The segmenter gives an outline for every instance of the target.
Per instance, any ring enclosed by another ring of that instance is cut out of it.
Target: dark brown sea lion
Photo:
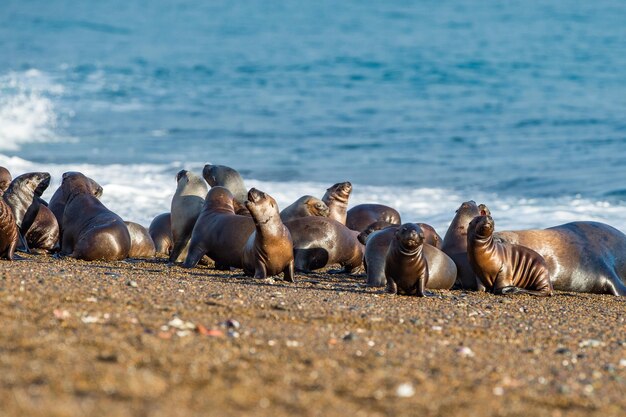
[[[389,206],[378,204],[361,204],[353,207],[347,211],[346,226],[351,229],[361,232],[373,223],[382,221],[397,225],[401,225],[401,217],[397,210]]]
[[[471,220],[468,229],[468,254],[471,266],[480,279],[487,290],[496,294],[511,294],[522,293],[540,296],[552,296],[552,287],[547,265],[543,257],[535,251],[526,247],[495,240],[493,235],[495,226],[492,216],[482,215]]]
[[[347,211],[348,201],[352,190],[352,186],[350,182],[344,182],[335,184],[328,189],[322,198],[322,201],[326,204],[330,211],[328,217],[344,225],[346,224]]]
[[[387,282],[387,292],[394,294],[415,295],[421,297],[425,296],[425,289],[429,279],[429,271],[427,262],[423,253],[424,234],[418,226],[410,222],[399,227],[396,231],[388,249],[385,264],[385,274]]]
[[[441,248],[441,238],[433,227],[425,223],[414,223],[419,226],[424,234],[425,238],[425,243],[439,249]],[[397,228],[398,225],[383,221],[379,221],[371,224],[358,235],[358,239],[361,243],[365,245],[369,235],[376,231],[384,229],[391,227]]]
[[[456,214],[451,223],[442,242],[441,250],[447,254],[454,262],[457,268],[457,279],[455,284],[455,288],[470,290],[475,290],[484,291],[485,289],[480,280],[476,275],[471,267],[467,253],[467,228],[469,224],[475,217],[480,215],[486,208],[484,205],[481,211],[474,201],[466,201],[456,210]]]
[[[18,241],[18,228],[15,222],[12,210],[2,197],[4,193],[1,189],[0,192],[0,259],[13,260]]]
[[[328,206],[324,202],[319,199],[309,195],[305,195],[281,211],[280,216],[282,221],[285,222],[302,217],[313,216],[328,217],[330,213]]]
[[[171,217],[170,213],[163,213],[156,216],[152,221],[149,227],[149,233],[155,246],[156,255],[162,255],[169,256],[173,246],[173,241],[171,225]]]
[[[64,190],[62,186],[59,186],[49,201],[48,207],[52,212],[57,220],[61,233],[63,228],[63,215],[66,203],[69,196],[64,194]],[[103,192],[103,189],[96,181],[86,176],[86,186],[88,186],[89,190],[96,198],[100,198]],[[62,178],[75,174],[77,172],[67,172],[63,174]]]
[[[141,225],[135,222],[125,221],[127,227],[131,238],[131,247],[128,256],[132,258],[142,258],[147,259],[154,258],[156,253],[155,245],[147,229]]]
[[[0,191],[1,191],[5,192],[12,180],[12,178],[10,172],[4,167],[0,166]]]
[[[176,174],[177,188],[171,203],[171,230],[173,241],[173,247],[169,256],[170,263],[180,262],[185,260],[187,256],[191,235],[195,224],[204,204],[204,199],[207,194],[208,188],[203,179],[191,172],[185,170],[181,170]]]
[[[227,188],[233,195],[236,201],[244,206],[247,199],[247,189],[239,172],[232,168],[222,165],[218,165],[206,164],[203,169],[203,177],[211,187],[220,186]]]
[[[25,237],[28,245],[29,250],[35,253],[48,253],[54,251],[59,243],[60,235],[59,226],[55,216],[49,208],[42,204],[40,206],[34,221],[26,233]]]
[[[385,274],[385,266],[388,250],[391,242],[394,238],[399,226],[393,226],[371,233],[367,238],[364,253],[363,262],[367,275],[367,282],[368,286],[384,286],[387,281]],[[422,223],[416,223],[420,228],[424,235],[424,239],[423,252],[429,268],[430,276],[427,284],[427,288],[432,289],[450,289],[454,284],[457,274],[456,267],[453,261],[444,253],[434,246],[428,243],[428,234],[424,232],[429,225]]]
[[[80,173],[64,173],[61,186],[66,200],[62,223],[61,254],[84,260],[121,260],[127,258],[131,247],[131,242],[128,230],[122,219],[103,205],[94,194],[92,185],[87,177]]]
[[[541,255],[546,260],[552,284],[554,290],[607,294],[626,296],[626,235],[620,231],[606,224],[596,222],[580,221],[565,224],[541,230],[507,231],[495,233],[495,238],[508,243],[528,247]]]
[[[290,233],[281,220],[277,204],[272,197],[252,187],[248,194],[248,199],[246,206],[252,215],[256,229],[249,237],[243,251],[242,263],[245,274],[260,278],[277,275],[283,271],[285,281],[294,282],[294,263],[293,244]]]
[[[253,218],[235,214],[232,194],[227,188],[216,186],[211,188],[207,195],[201,212],[193,229],[190,242],[188,255],[182,267],[190,268],[195,267],[205,254],[215,261],[215,269],[228,269],[229,267],[242,268],[242,253],[248,239],[255,229]]]
[[[363,246],[358,241],[354,232],[335,220],[326,217],[310,216],[295,219],[285,223],[291,234],[294,247],[295,266],[297,271],[308,272],[323,268],[328,265],[339,264],[345,268],[341,271],[331,271],[349,273],[356,272],[362,265]]]

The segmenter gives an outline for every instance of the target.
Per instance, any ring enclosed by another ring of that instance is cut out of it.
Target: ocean
[[[177,172],[183,168],[199,173],[206,162],[238,168],[248,184],[271,194],[283,208],[305,193],[321,197],[331,184],[348,180],[354,184],[351,204],[377,202],[397,207],[405,221],[429,222],[443,235],[460,202],[471,199],[489,205],[498,229],[542,228],[575,220],[599,220],[626,231],[626,109],[626,4],[622,1],[373,1],[259,1],[107,0],[96,2],[3,0],[0,15],[0,163],[16,175],[29,171],[49,171],[53,176],[48,198],[59,184],[62,171],[81,170],[104,186],[103,203],[124,218],[148,225],[155,215],[169,210]]]

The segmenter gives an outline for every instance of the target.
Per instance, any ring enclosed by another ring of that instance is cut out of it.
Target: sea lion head
[[[218,186],[224,186],[234,177],[240,177],[239,173],[234,169],[227,166],[219,165],[206,164],[203,169],[202,175],[207,182],[211,187]]]
[[[479,210],[477,205],[475,201],[473,200],[468,200],[470,201],[463,202],[460,207],[455,211],[459,215],[470,215],[474,216],[479,215]]]
[[[356,237],[364,246],[367,240],[370,235],[376,231],[384,229],[393,226],[397,226],[397,225],[384,221],[377,221],[372,223]]]
[[[177,183],[179,183],[184,177],[186,180],[188,172],[188,171],[183,169],[178,172],[175,177]]]
[[[409,252],[407,253],[415,252],[424,242],[425,236],[421,228],[417,224],[411,223],[408,223],[401,225],[395,233],[395,238],[400,246],[403,252]]]
[[[103,189],[97,182],[81,173],[77,172],[69,171],[71,172],[65,172],[62,177],[61,187],[64,191],[66,198],[71,194],[70,190],[75,187],[79,187],[85,190],[93,195],[97,198],[102,197]]]
[[[483,215],[475,217],[471,222],[468,229],[469,233],[480,239],[489,238],[493,234],[495,227],[495,223],[490,215]]]
[[[490,216],[491,214],[489,208],[484,204],[480,204],[479,206],[478,204],[478,209],[481,216]]]
[[[329,208],[324,202],[319,199],[312,196],[308,196],[308,197],[304,203],[306,206],[309,213],[314,216],[327,217],[329,216],[330,212]]]
[[[267,222],[271,219],[278,217],[279,213],[278,206],[275,200],[269,195],[255,188],[251,188],[248,193],[248,198],[245,204],[246,207],[250,212],[257,223]]]
[[[20,192],[25,192],[30,195],[40,197],[50,184],[50,174],[46,172],[33,172],[20,175],[14,179],[9,186],[10,192],[16,192],[20,189]]]
[[[346,181],[347,182],[337,183],[327,189],[326,193],[323,199],[321,199],[325,201],[330,200],[337,200],[343,202],[347,202],[350,196],[352,189],[352,185],[350,182]]]
[[[217,186],[210,189],[206,196],[205,203],[205,208],[210,210],[214,210],[225,211],[235,213],[234,204],[234,199],[233,195],[226,187]]]
[[[4,167],[0,166],[0,191],[5,192],[12,180],[12,178],[10,172]]]

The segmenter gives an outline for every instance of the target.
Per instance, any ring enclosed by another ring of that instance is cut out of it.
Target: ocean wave
[[[472,199],[488,205],[497,224],[497,230],[543,228],[578,220],[590,220],[608,223],[619,229],[626,223],[626,204],[587,199],[580,196],[570,196],[534,199],[507,197],[486,193],[464,193],[438,188],[418,188],[391,186],[385,187],[353,184],[353,193],[350,200],[350,206],[363,203],[381,203],[397,208],[405,221],[424,222],[431,224],[443,236],[459,205],[464,201]],[[62,173],[68,171],[80,171],[93,178],[103,186],[104,191],[102,202],[125,219],[135,221],[147,226],[156,215],[170,210],[171,199],[176,189],[175,174],[183,166],[179,161],[167,165],[149,164],[123,165],[65,164],[39,164],[16,157],[11,157],[0,154],[0,165],[8,168],[14,176],[25,172],[46,171],[52,174],[51,186],[43,196],[48,200],[60,183]],[[282,209],[303,195],[322,196],[329,185],[315,182],[294,182],[262,181],[246,178],[246,185],[266,191],[274,197]],[[200,175],[203,164],[197,163],[184,167]]]

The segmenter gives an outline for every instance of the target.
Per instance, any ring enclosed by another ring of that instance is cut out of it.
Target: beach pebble
[[[404,383],[399,385],[396,389],[396,396],[400,398],[409,398],[414,396],[415,394],[415,390],[412,384],[410,383]]]
[[[475,355],[475,353],[468,347],[460,347],[457,351],[458,354],[463,357],[474,357]]]
[[[605,345],[605,343],[599,340],[593,339],[589,339],[582,341],[579,343],[579,347],[583,348],[586,347],[600,347]]]

